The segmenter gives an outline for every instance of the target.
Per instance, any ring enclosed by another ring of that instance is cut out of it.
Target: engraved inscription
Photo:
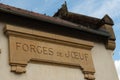
[[[49,55],[53,55],[54,54],[53,49],[54,48],[51,48],[43,46],[38,45],[38,46],[31,44],[24,43],[18,42],[16,42],[16,50],[19,50],[17,51],[21,50],[25,52],[27,52],[31,53],[29,52],[33,53],[42,54]]]
[[[13,64],[26,64],[30,61],[32,60],[35,61],[40,61],[56,63],[65,64],[70,65],[79,66],[85,70],[86,71],[90,70],[90,71],[94,69],[93,67],[92,58],[91,53],[90,55],[90,50],[84,49],[82,48],[69,46],[61,44],[48,42],[46,41],[40,40],[36,40],[30,39],[19,37],[10,36],[10,47],[11,45],[10,54],[10,63]]]
[[[52,47],[48,47],[44,45],[45,46],[30,44],[22,42],[18,42],[14,43],[16,44],[16,49],[18,52],[22,50],[22,51],[26,53],[27,52],[29,56],[29,53],[36,54],[48,55],[55,56],[63,58],[63,57],[67,58],[71,58],[76,59],[87,61],[88,59],[88,54],[85,53],[81,51],[66,50],[63,52],[58,50],[53,47],[52,49]]]

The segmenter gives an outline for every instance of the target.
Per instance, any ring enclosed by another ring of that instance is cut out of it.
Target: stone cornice
[[[82,40],[77,39],[73,38],[60,35],[49,33],[41,31],[33,30],[34,29],[30,30],[32,29],[22,28],[19,26],[14,27],[10,25],[7,25],[5,29],[5,31],[7,34],[20,36],[29,37],[29,38],[33,37],[35,39],[40,39],[38,38],[46,40],[48,41],[48,40],[52,42],[56,42],[61,43],[68,45],[74,46],[74,45],[82,48],[91,49],[93,46],[94,45],[93,42]]]

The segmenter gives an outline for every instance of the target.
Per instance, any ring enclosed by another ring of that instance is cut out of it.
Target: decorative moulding
[[[108,40],[107,45],[106,43],[106,48],[112,50],[116,49],[115,48],[115,41],[113,40]]]
[[[28,63],[28,62],[33,61],[39,61],[53,63],[61,64],[66,65],[76,66],[80,67],[83,73],[85,78],[88,80],[93,80],[95,79],[94,75],[95,71],[92,59],[91,50],[93,47],[93,42],[87,41],[82,40],[70,37],[54,34],[46,32],[29,29],[21,27],[10,25],[6,25],[5,30],[6,35],[8,36],[9,42],[9,55],[10,53],[9,59],[10,57],[9,62],[11,66],[11,71],[17,73],[22,73],[26,72],[26,69],[25,69]]]
[[[101,27],[103,28],[107,31],[109,32],[110,36],[110,37],[106,42],[105,44],[107,49],[114,50],[115,48],[115,35],[113,30],[112,25],[105,24]]]

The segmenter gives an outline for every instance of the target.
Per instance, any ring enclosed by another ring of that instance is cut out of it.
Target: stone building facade
[[[112,60],[113,51],[115,47],[115,38],[114,33],[112,27],[114,23],[113,22],[111,18],[107,15],[106,15],[101,19],[88,16],[74,13],[68,11],[66,3],[62,5],[62,6],[54,15],[53,17],[48,16],[29,11],[14,7],[3,4],[0,4],[0,79],[3,80],[118,80],[117,74],[115,68],[113,58]]]

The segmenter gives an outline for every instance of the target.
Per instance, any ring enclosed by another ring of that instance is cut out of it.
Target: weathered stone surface
[[[9,36],[9,40],[10,58],[11,71],[18,73],[22,73],[26,71],[25,68],[29,61],[39,61],[53,63],[62,64],[67,65],[76,66],[80,67],[84,74],[86,79],[94,79],[94,75],[95,71],[93,63],[91,54],[91,50],[93,46],[93,43],[88,41],[85,41],[77,39],[64,36],[48,33],[40,31],[33,30],[24,28],[16,27],[9,25],[7,25],[5,29],[6,34]],[[91,76],[93,77],[90,77]]]

